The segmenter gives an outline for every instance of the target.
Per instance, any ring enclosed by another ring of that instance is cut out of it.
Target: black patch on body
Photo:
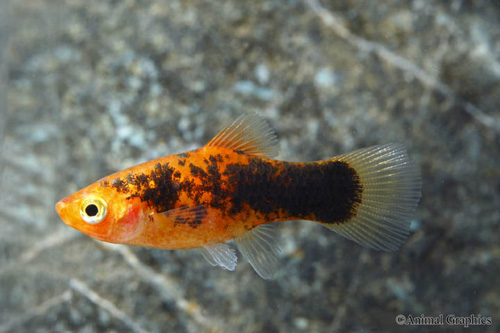
[[[220,208],[224,209],[227,198],[229,194],[227,190],[224,190],[221,186],[221,174],[217,163],[219,159],[214,156],[209,157],[211,164],[207,166],[207,184],[209,184],[204,190],[211,192],[212,198],[210,205],[215,208]]]
[[[166,163],[162,164],[158,162],[149,173],[135,174],[131,172],[123,178],[116,178],[111,182],[112,186],[119,192],[129,194],[129,198],[140,198],[141,202],[147,202],[149,207],[153,208],[157,212],[164,212],[173,208],[179,197],[180,183],[173,180],[175,170]]]
[[[201,185],[195,186],[183,183],[183,188],[187,191],[189,196],[194,200],[196,204],[203,204],[215,208],[224,209],[229,198],[230,194],[227,189],[221,187],[222,183],[220,170],[219,169],[218,162],[222,160],[222,156],[217,157],[217,156],[210,155],[208,159],[208,163],[206,166],[206,170],[192,164],[189,165],[191,174],[193,177],[197,178],[201,181]],[[211,194],[211,202],[200,202],[201,195],[207,192]]]
[[[251,158],[248,164],[229,164],[224,172],[228,177],[228,182],[235,185],[230,201],[232,205],[229,213],[238,213],[242,211],[244,204],[248,204],[250,208],[265,215],[283,208],[291,217],[304,218],[314,215],[315,220],[326,223],[340,223],[345,222],[355,216],[357,207],[361,202],[362,187],[356,171],[345,162],[335,161],[319,163],[296,163],[280,162],[276,166],[259,158]]]
[[[191,163],[189,166],[191,174],[194,177],[202,179],[207,177],[206,171],[201,168]]]

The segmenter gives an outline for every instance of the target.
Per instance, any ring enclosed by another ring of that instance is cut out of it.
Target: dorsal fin
[[[221,147],[242,151],[248,154],[253,155],[270,158],[275,157],[278,153],[279,148],[276,136],[274,132],[263,118],[254,113],[245,113],[237,118],[234,122],[222,129],[206,146]]]

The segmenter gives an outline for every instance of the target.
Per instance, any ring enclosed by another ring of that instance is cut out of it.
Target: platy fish
[[[421,180],[415,167],[408,158],[405,148],[399,144],[389,144],[362,149],[325,160],[313,162],[289,162],[272,159],[279,153],[276,136],[265,120],[256,114],[244,114],[222,130],[206,145],[196,150],[159,158],[124,170],[105,177],[58,202],[56,206],[57,213],[66,224],[94,238],[102,241],[164,249],[182,249],[199,248],[209,263],[231,271],[235,269],[237,258],[235,251],[227,242],[233,240],[244,257],[262,278],[271,280],[277,268],[279,252],[276,232],[269,223],[292,220],[307,220],[316,222],[345,237],[372,249],[390,251],[398,249],[405,241],[409,233],[410,221],[420,198]]]

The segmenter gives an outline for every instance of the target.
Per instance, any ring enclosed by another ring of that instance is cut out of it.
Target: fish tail
[[[355,177],[358,183],[358,194],[351,203],[351,213],[346,220],[329,223],[319,222],[339,234],[360,244],[378,250],[393,251],[399,248],[405,241],[409,234],[410,222],[420,198],[421,194],[421,179],[414,164],[409,160],[406,150],[402,144],[388,144],[359,150],[330,159],[326,162],[341,162],[346,164],[355,171]]]

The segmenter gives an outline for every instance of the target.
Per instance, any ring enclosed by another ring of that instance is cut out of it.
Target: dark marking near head
[[[117,178],[112,181],[112,187],[113,187],[119,191],[117,192],[126,193],[128,192],[128,187],[127,182],[126,182],[120,178]]]
[[[126,181],[130,184],[134,182],[135,180],[135,174],[133,174],[132,172],[130,173],[126,176]]]
[[[315,220],[327,223],[345,223],[355,215],[357,206],[361,203],[362,187],[357,172],[346,163],[337,161],[318,163],[306,163],[302,164],[281,162],[277,166],[258,158],[251,158],[248,164],[229,164],[224,172],[228,177],[229,184],[234,184],[233,191],[230,201],[232,205],[228,212],[235,214],[241,212],[244,204],[248,204],[250,208],[265,215],[283,209],[290,217],[303,218],[314,216]]]
[[[185,165],[186,160],[180,160],[179,158],[178,163],[178,165],[183,166]]]
[[[141,175],[137,176],[137,179],[138,183],[143,184],[144,184],[144,185],[149,183],[149,180],[147,176],[143,173],[141,174],[139,174]]]
[[[138,195],[142,202],[145,201],[158,212],[163,212],[173,208],[175,203],[178,201],[179,193],[179,186],[178,182],[174,181],[173,178],[174,169],[167,163],[163,164],[157,163],[149,175],[147,186],[144,182],[139,194]],[[150,183],[152,183],[152,187]]]
[[[159,163],[148,173],[142,173],[137,175],[131,172],[123,178],[116,178],[111,183],[114,188],[119,192],[129,194],[128,198],[138,198],[143,202],[147,202],[148,206],[158,212],[163,212],[172,209],[179,198],[179,194],[180,186],[179,182],[174,180],[174,169],[167,163],[163,164]]]

